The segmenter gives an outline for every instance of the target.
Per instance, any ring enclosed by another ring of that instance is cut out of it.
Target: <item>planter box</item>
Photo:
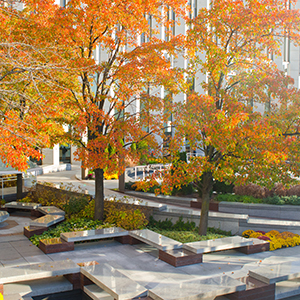
[[[179,249],[177,250],[171,250],[165,251],[159,250],[159,259],[175,267],[177,267],[189,265],[193,264],[202,263],[202,253],[200,254],[196,254],[192,252],[185,249]]]
[[[28,239],[29,238],[36,234],[37,235],[39,235],[48,230],[48,227],[29,226],[25,226],[23,231],[24,237],[25,235]]]
[[[214,211],[218,212],[219,210],[219,203],[217,202],[210,202],[209,205],[209,209],[210,211]],[[202,205],[202,203],[197,201],[190,201],[190,207],[194,208],[198,208],[201,209]]]
[[[66,242],[62,240],[59,238],[55,238],[51,239],[39,240],[39,247],[43,252],[47,254],[54,253],[62,252],[66,251],[70,251],[74,250],[74,242]]]

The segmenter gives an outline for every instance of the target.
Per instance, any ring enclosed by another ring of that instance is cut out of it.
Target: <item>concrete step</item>
[[[90,285],[84,286],[84,292],[93,299],[96,300],[111,300],[115,299],[113,297],[98,286],[96,284],[92,284]]]
[[[289,280],[276,283],[275,294],[275,298],[276,300],[283,299],[294,296],[298,295],[299,298],[297,299],[300,299],[300,278],[296,278],[296,279]]]
[[[81,273],[98,286],[105,291],[111,295],[114,299],[118,300],[133,299],[131,298],[142,297],[147,296],[147,289],[136,282],[132,280],[105,262],[104,264],[94,265],[83,267],[81,269]]]
[[[62,276],[57,277],[34,280],[29,281],[25,281],[18,283],[12,283],[4,284],[4,300],[7,297],[18,294],[24,297],[31,297],[62,292],[67,291],[73,290],[73,286],[67,279]],[[21,299],[20,298],[15,299]]]

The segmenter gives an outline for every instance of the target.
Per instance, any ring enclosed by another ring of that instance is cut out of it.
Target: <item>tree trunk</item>
[[[118,188],[120,192],[125,192],[125,172],[124,172],[117,178],[119,179]]]
[[[95,174],[95,208],[94,219],[103,221],[104,219],[104,170],[99,168],[94,170]]]
[[[207,233],[208,221],[209,205],[211,194],[211,192],[213,188],[213,177],[211,172],[205,172],[203,173],[202,192],[202,202],[201,213],[199,229],[199,234],[202,235],[206,235]]]

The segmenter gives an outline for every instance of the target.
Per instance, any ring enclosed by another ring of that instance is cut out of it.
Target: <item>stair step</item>
[[[105,264],[94,265],[81,268],[81,273],[98,286],[105,291],[110,294],[113,298],[117,300],[130,299],[138,297],[142,297],[147,296],[147,289],[115,269],[109,264],[105,263]]]
[[[275,292],[275,299],[277,300],[282,299],[293,296],[300,295],[300,278],[296,278],[291,280],[283,281],[276,283]]]
[[[90,284],[92,285],[88,285],[84,286],[84,292],[93,299],[96,300],[113,300],[114,298],[109,294],[105,291],[95,284]]]
[[[24,297],[31,297],[62,292],[67,291],[73,290],[73,286],[67,279],[62,276],[56,277],[29,281],[25,281],[18,283],[12,283],[4,284],[4,298],[6,299],[7,296],[15,294],[18,294]]]

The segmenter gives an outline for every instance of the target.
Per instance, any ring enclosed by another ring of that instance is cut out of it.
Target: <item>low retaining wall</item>
[[[227,202],[219,202],[219,212],[234,213],[243,214],[247,214],[250,216],[279,219],[300,221],[300,206],[292,205],[279,205],[257,204],[248,203],[250,204],[243,203]]]
[[[280,232],[287,231],[294,232],[292,233],[300,234],[300,222],[291,220],[281,220],[269,219],[250,217],[246,215],[227,213],[213,212],[209,212],[208,225],[210,227],[227,231],[231,231],[233,235],[237,234],[240,235],[246,230],[251,229],[256,231],[259,230],[267,231],[276,230]],[[166,211],[160,211],[156,210],[152,213],[155,220],[159,221],[159,220],[163,221],[167,219],[171,219],[174,224],[181,216],[186,223],[186,221],[195,222],[198,227],[200,220],[200,212],[191,210],[190,211],[178,210],[167,209]]]
[[[211,211],[228,213],[239,214],[244,214],[255,217],[270,218],[286,220],[291,220],[300,221],[300,206],[294,205],[280,205],[258,204],[249,203],[229,202],[211,202],[209,205],[209,210]],[[197,208],[201,209],[201,202],[191,201],[190,203],[190,207]]]
[[[208,226],[211,227],[227,231],[231,231],[232,234],[238,234],[240,230],[240,226],[239,225],[240,219],[244,219],[244,220],[248,218],[248,216],[236,216],[232,214],[223,214],[211,212],[210,211],[208,221]],[[155,210],[153,212],[153,218],[157,221],[163,221],[167,219],[171,219],[174,224],[180,217],[185,221],[195,222],[196,226],[199,226],[200,218],[200,211],[199,214],[190,214],[183,210],[182,211],[178,210],[161,211]]]
[[[60,198],[68,199],[74,197],[85,197],[90,201],[94,198],[90,195],[89,195],[82,193],[70,191],[59,189],[54,187],[41,184],[36,184],[36,191],[42,194],[44,190],[45,192],[50,191],[54,193],[55,197]],[[141,206],[135,204],[125,203],[124,203],[120,201],[116,201],[115,203],[116,207],[122,209],[126,208],[133,209],[139,209],[145,215],[148,220],[153,213],[153,208],[149,207]],[[105,202],[110,202],[112,201],[105,200]]]

